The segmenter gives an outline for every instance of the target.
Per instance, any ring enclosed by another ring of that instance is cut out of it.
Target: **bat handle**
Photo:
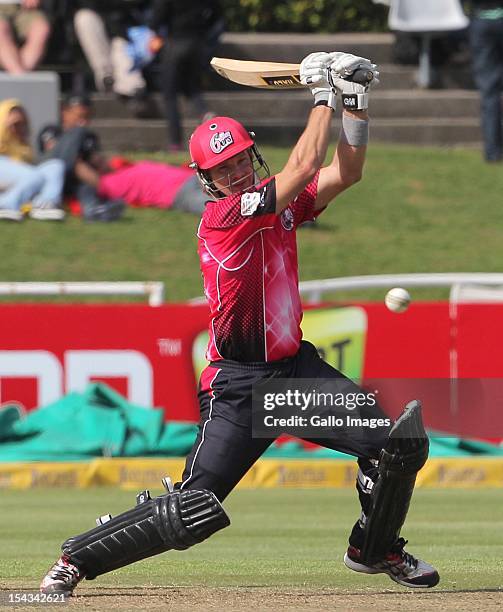
[[[374,79],[374,72],[369,69],[364,69],[360,68],[355,70],[352,74],[342,78],[348,82],[352,82],[366,86]],[[327,71],[327,78],[330,84],[333,84],[332,79],[330,68]]]
[[[362,85],[366,85],[372,81],[374,77],[374,74],[372,70],[364,69],[357,69],[354,73],[347,78],[348,81],[354,82]]]

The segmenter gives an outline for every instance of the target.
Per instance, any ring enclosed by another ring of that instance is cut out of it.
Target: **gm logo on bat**
[[[284,88],[293,87],[298,87],[301,83],[299,76],[295,75],[287,75],[283,76],[279,76],[269,77],[263,76],[261,77],[268,86],[277,87],[286,87]]]

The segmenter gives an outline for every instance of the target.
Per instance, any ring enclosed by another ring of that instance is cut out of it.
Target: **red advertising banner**
[[[89,381],[105,381],[133,402],[145,406],[160,406],[165,407],[167,418],[178,420],[198,420],[198,411],[195,395],[196,382],[192,362],[192,344],[195,336],[207,326],[207,306],[172,305],[153,308],[141,305],[78,305],[16,305],[5,305],[0,308],[0,402],[16,400],[29,408],[48,404],[72,390],[83,390]]]
[[[170,420],[198,420],[196,392],[198,374],[203,366],[208,312],[206,305],[167,305],[155,308],[142,305],[32,305],[4,305],[0,307],[0,403],[16,400],[29,409],[48,404],[71,391],[83,390],[90,381],[105,381],[133,402],[143,406],[163,406]],[[314,342],[328,361],[365,384],[379,380],[384,392],[385,380],[393,380],[395,403],[391,402],[391,412],[397,412],[417,389],[424,401],[427,425],[439,430],[498,438],[502,411],[499,378],[503,379],[503,304],[465,304],[454,309],[446,303],[417,303],[401,314],[392,313],[380,303],[338,306],[331,305],[307,309],[303,325],[305,337]]]

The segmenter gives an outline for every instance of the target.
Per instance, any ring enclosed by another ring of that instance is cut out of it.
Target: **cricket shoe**
[[[349,547],[344,557],[344,562],[347,567],[357,572],[372,574],[385,573],[394,581],[404,586],[415,588],[430,588],[436,586],[440,580],[439,575],[434,567],[406,552],[404,548],[407,543],[403,538],[399,538],[384,559],[372,565],[363,564],[360,559],[360,550],[352,546]]]
[[[85,578],[85,574],[77,567],[71,563],[67,555],[62,555],[50,569],[43,579],[40,586],[40,592],[47,594],[62,594],[68,597],[72,595],[74,589],[81,580]]]

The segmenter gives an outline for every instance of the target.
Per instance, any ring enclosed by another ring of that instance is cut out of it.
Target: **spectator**
[[[132,163],[122,158],[115,158],[106,163],[106,170],[104,174],[97,173],[91,181],[99,196],[105,200],[113,201],[122,200],[129,205],[136,207],[154,206],[159,208],[174,209],[201,215],[208,197],[202,190],[194,170],[184,166],[178,166],[146,160]],[[61,129],[57,126],[46,126],[39,135],[39,148],[43,154],[53,150],[62,134]]]
[[[98,136],[88,128],[91,116],[90,100],[80,95],[69,95],[64,103],[62,110],[62,129],[58,126],[47,125],[39,134],[38,141],[41,154],[49,158],[55,157],[64,160],[67,170],[67,194],[79,199],[85,219],[90,217],[98,206],[101,215],[107,216],[121,213],[125,203],[137,207],[153,206],[164,208],[171,208],[197,214],[201,213],[208,198],[201,188],[195,172],[189,168],[146,160],[133,163],[122,158],[109,160],[101,153]]]
[[[182,149],[183,135],[177,94],[183,93],[191,102],[201,121],[208,118],[208,110],[201,92],[201,79],[204,62],[208,61],[208,44],[215,45],[217,36],[222,32],[222,13],[217,0],[153,0],[150,25],[159,37],[152,42],[154,48],[159,47],[159,40],[167,33],[161,52],[161,85],[168,128],[169,150],[178,151]],[[208,42],[208,32],[212,38]]]
[[[135,61],[135,57],[130,51],[130,42],[128,42],[128,28],[143,26],[143,11],[149,4],[148,0],[113,0],[104,3],[93,0],[79,0],[77,4],[78,9],[74,16],[74,28],[81,47],[94,74],[97,91],[112,91],[127,100],[136,116],[144,116],[150,114],[150,105],[147,95],[146,83],[140,67]]]
[[[481,121],[484,144],[484,157],[487,162],[501,162],[503,154],[503,145],[501,103],[501,95],[503,88],[503,0],[471,0],[472,10],[470,30],[470,43],[472,54],[474,79],[481,96]]]
[[[44,147],[44,159],[54,159],[63,161],[66,173],[65,188],[65,194],[78,199],[82,205],[83,215],[87,221],[111,221],[116,220],[122,216],[125,206],[121,200],[107,200],[100,197],[97,192],[100,175],[109,170],[107,162],[101,151],[98,135],[88,127],[91,116],[91,102],[85,95],[70,94],[63,103],[61,116],[62,120],[62,130],[55,126],[46,126],[39,135],[39,143]]]
[[[101,196],[112,199],[122,198],[130,206],[153,206],[172,209],[198,214],[203,212],[205,204],[210,198],[203,191],[194,170],[187,167],[173,165],[145,160],[130,164],[101,176],[99,182],[98,191]]]
[[[22,206],[28,204],[29,216],[38,220],[62,220],[65,214],[61,207],[64,176],[64,165],[58,160],[53,160],[37,165],[32,165],[33,153],[28,141],[29,125],[26,113],[20,102],[14,99],[7,99],[0,104],[0,185],[4,190],[0,195],[0,219],[21,221],[23,217]]]
[[[70,93],[64,99],[61,110],[62,131],[71,129],[75,127],[86,127],[90,124],[92,116],[92,104],[90,98],[84,94],[76,94]]]
[[[39,63],[44,55],[51,28],[46,14],[41,9],[41,0],[13,0],[0,2],[0,65],[8,72],[12,74],[22,74],[33,70]],[[16,40],[22,41],[22,46],[18,48]]]

